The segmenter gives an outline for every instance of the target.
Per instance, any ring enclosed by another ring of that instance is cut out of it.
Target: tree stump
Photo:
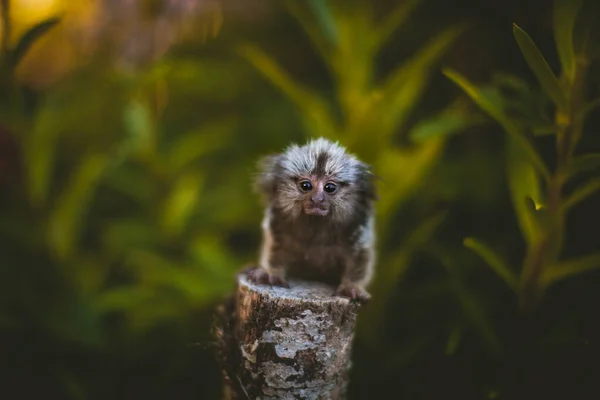
[[[224,399],[326,399],[339,400],[345,398],[351,364],[352,343],[358,305],[344,298],[334,296],[334,288],[317,282],[290,281],[290,289],[251,284],[243,273],[238,276],[236,296],[222,309],[220,326],[216,333],[220,343],[225,380]]]

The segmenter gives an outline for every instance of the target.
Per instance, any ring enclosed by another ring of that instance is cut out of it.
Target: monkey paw
[[[262,284],[281,287],[289,288],[289,285],[285,279],[277,275],[271,274],[262,268],[257,268],[247,272],[247,276],[249,281],[256,284]]]
[[[349,298],[352,302],[356,302],[362,304],[366,304],[370,300],[371,296],[368,292],[361,287],[355,284],[346,283],[342,283],[336,291],[335,295]]]

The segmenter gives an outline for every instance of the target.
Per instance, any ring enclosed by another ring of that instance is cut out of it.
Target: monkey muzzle
[[[309,206],[304,208],[304,212],[308,215],[323,216],[327,216],[329,212],[328,208],[321,207],[314,205],[313,206]]]
[[[324,216],[328,215],[329,211],[329,205],[326,200],[325,195],[321,186],[320,188],[316,188],[316,190],[312,192],[309,198],[307,198],[304,204],[304,210],[307,215]]]
[[[313,198],[309,201],[305,202],[304,210],[307,215],[323,216],[327,216],[329,212],[329,205],[322,199],[317,200]]]

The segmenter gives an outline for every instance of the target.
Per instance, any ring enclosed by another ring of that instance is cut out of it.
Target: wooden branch
[[[358,306],[347,299],[333,296],[334,288],[314,282],[290,281],[290,289],[251,284],[244,274],[239,274],[236,297],[222,311],[222,320],[217,335],[221,343],[221,358],[224,368],[226,385],[223,399],[325,399],[340,400],[345,398],[351,361],[352,342]]]

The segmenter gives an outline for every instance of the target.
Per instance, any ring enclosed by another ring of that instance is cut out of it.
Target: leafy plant
[[[30,28],[19,38],[14,46],[9,45],[12,32],[12,26],[10,16],[10,0],[2,0],[0,3],[0,13],[2,29],[2,42],[0,45],[0,90],[5,94],[0,101],[0,118],[14,131],[13,135],[17,135],[24,129],[25,119],[25,112],[23,98],[22,88],[19,88],[14,75],[16,69],[33,44],[50,30],[59,24],[60,18],[55,16],[42,21]]]
[[[245,187],[236,187],[232,190],[210,191],[216,179],[241,179],[240,173],[233,169],[225,169],[219,174],[206,166],[231,143],[233,133],[238,126],[237,119],[230,115],[223,116],[179,134],[166,136],[161,121],[157,119],[146,91],[151,85],[144,88],[125,106],[124,120],[128,141],[126,147],[132,151],[132,156],[107,178],[106,185],[128,204],[126,217],[113,219],[104,224],[101,239],[107,260],[123,260],[124,271],[133,279],[133,283],[118,285],[98,295],[98,306],[105,312],[121,312],[128,316],[134,328],[143,330],[166,319],[182,317],[231,290],[233,283],[233,273],[241,261],[230,254],[230,250],[225,242],[228,232],[247,221],[249,203],[235,202],[244,195]],[[175,63],[168,70],[179,67]]]
[[[577,150],[584,132],[584,124],[589,111],[599,104],[600,99],[588,100],[586,88],[592,63],[597,59],[598,53],[595,25],[590,15],[598,15],[596,2],[556,0],[554,4],[554,35],[562,70],[561,76],[557,76],[529,35],[515,23],[513,34],[526,62],[533,72],[543,91],[553,104],[538,106],[525,100],[531,92],[521,80],[504,76],[495,86],[477,87],[456,71],[448,69],[444,73],[465,91],[478,106],[501,125],[508,135],[507,146],[507,173],[513,205],[527,248],[521,268],[518,272],[479,239],[467,238],[463,244],[480,255],[517,295],[522,310],[531,311],[538,303],[549,286],[561,280],[600,267],[600,254],[593,254],[571,259],[563,259],[565,223],[570,209],[600,189],[598,178],[592,176],[575,188],[570,189],[584,171],[598,173],[600,154],[580,154]],[[536,145],[536,136],[552,134],[556,140],[556,156],[553,169],[544,161]],[[506,94],[507,87],[518,93],[511,97]]]
[[[171,118],[169,109],[165,110],[165,84],[181,85],[177,77],[184,73],[188,92],[205,78],[206,67],[181,59],[160,61],[133,75],[109,66],[92,63],[42,94],[28,91],[14,77],[15,68],[35,42],[59,22],[58,18],[51,18],[32,27],[12,47],[4,40],[0,60],[0,81],[7,94],[0,105],[0,134],[10,134],[16,139],[19,162],[24,168],[22,179],[11,186],[5,204],[8,211],[0,213],[4,245],[18,249],[26,263],[40,266],[55,284],[50,290],[57,300],[50,303],[42,292],[33,294],[22,288],[48,285],[33,270],[27,278],[16,275],[2,295],[23,307],[31,318],[44,320],[46,329],[90,343],[97,341],[103,318],[115,312],[127,316],[131,327],[144,331],[165,320],[174,318],[206,304],[231,288],[233,271],[241,261],[232,256],[224,241],[234,221],[243,225],[244,208],[236,205],[215,210],[210,202],[225,205],[242,196],[222,191],[208,191],[209,179],[207,164],[231,142],[238,121],[229,115],[188,126],[181,132],[170,132],[162,118]],[[2,13],[5,39],[10,36],[9,1],[2,1]],[[126,282],[114,282],[114,274],[126,277]],[[240,173],[229,170],[229,178],[240,179]],[[17,267],[11,264],[4,272],[11,274]],[[12,311],[3,312],[8,320],[13,320]],[[175,95],[170,102],[180,101]]]

